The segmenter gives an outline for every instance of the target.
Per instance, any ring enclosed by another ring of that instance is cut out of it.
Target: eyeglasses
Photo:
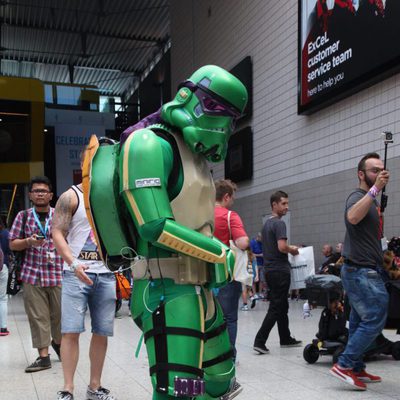
[[[385,169],[381,168],[372,168],[364,170],[366,172],[371,172],[375,174],[377,174],[383,171]]]
[[[31,193],[38,194],[47,194],[52,193],[48,190],[42,189],[35,189],[31,190]]]

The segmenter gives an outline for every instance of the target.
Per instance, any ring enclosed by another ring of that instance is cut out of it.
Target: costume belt
[[[153,279],[164,278],[169,278],[174,280],[176,284],[187,284],[202,285],[210,281],[209,267],[206,262],[192,257],[182,256],[176,257],[144,260],[140,260],[131,265],[131,268],[134,280],[150,278],[150,275]]]

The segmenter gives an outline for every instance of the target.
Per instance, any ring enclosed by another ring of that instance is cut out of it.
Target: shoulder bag
[[[22,282],[20,277],[21,273],[22,265],[24,261],[25,251],[14,251],[10,258],[9,265],[9,274],[7,284],[7,294],[12,295],[16,295],[20,290],[22,286]],[[22,224],[22,228],[23,238],[25,238],[25,227],[27,219],[27,209],[23,213]]]
[[[252,284],[252,275],[248,273],[247,269],[248,263],[248,256],[247,252],[242,250],[237,247],[232,239],[232,236],[230,222],[231,211],[228,211],[228,223],[229,235],[230,239],[229,241],[230,245],[230,249],[234,252],[235,256],[235,260],[233,276],[233,280],[237,281],[249,286]]]

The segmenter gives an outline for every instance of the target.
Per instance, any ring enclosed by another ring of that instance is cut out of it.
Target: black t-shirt
[[[48,212],[37,212],[38,217],[41,225],[43,229],[44,231],[46,226],[46,221],[49,214]],[[41,230],[39,230],[38,234],[41,235],[43,234]],[[38,229],[40,229],[39,226]]]
[[[42,225],[45,225],[45,223],[49,213],[47,212],[37,212],[38,217]]]
[[[357,225],[352,225],[347,219],[347,211],[364,196],[367,192],[361,189],[358,189],[350,194],[346,202],[345,213],[345,218],[346,232],[342,254],[345,258],[358,265],[371,267],[382,266],[383,262],[383,254],[381,242],[382,233],[381,228],[379,210],[379,204],[376,200],[372,203],[368,212],[364,218]]]
[[[264,265],[267,267],[267,271],[281,271],[290,273],[290,264],[288,260],[288,254],[280,252],[279,250],[277,241],[281,239],[287,239],[286,223],[277,217],[271,217],[265,222],[262,232],[262,245],[264,261]]]

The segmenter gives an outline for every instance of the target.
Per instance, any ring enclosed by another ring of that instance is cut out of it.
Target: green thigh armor
[[[221,309],[207,290],[200,286],[188,285],[178,285],[171,279],[157,279],[153,281],[141,280],[135,281],[131,306],[133,318],[144,334],[149,361],[151,378],[154,391],[153,399],[161,399],[178,398],[187,399],[191,397],[177,397],[174,388],[175,378],[203,378],[205,382],[205,394],[197,397],[203,399],[214,399],[218,398],[227,392],[236,372],[231,358],[232,352]]]

